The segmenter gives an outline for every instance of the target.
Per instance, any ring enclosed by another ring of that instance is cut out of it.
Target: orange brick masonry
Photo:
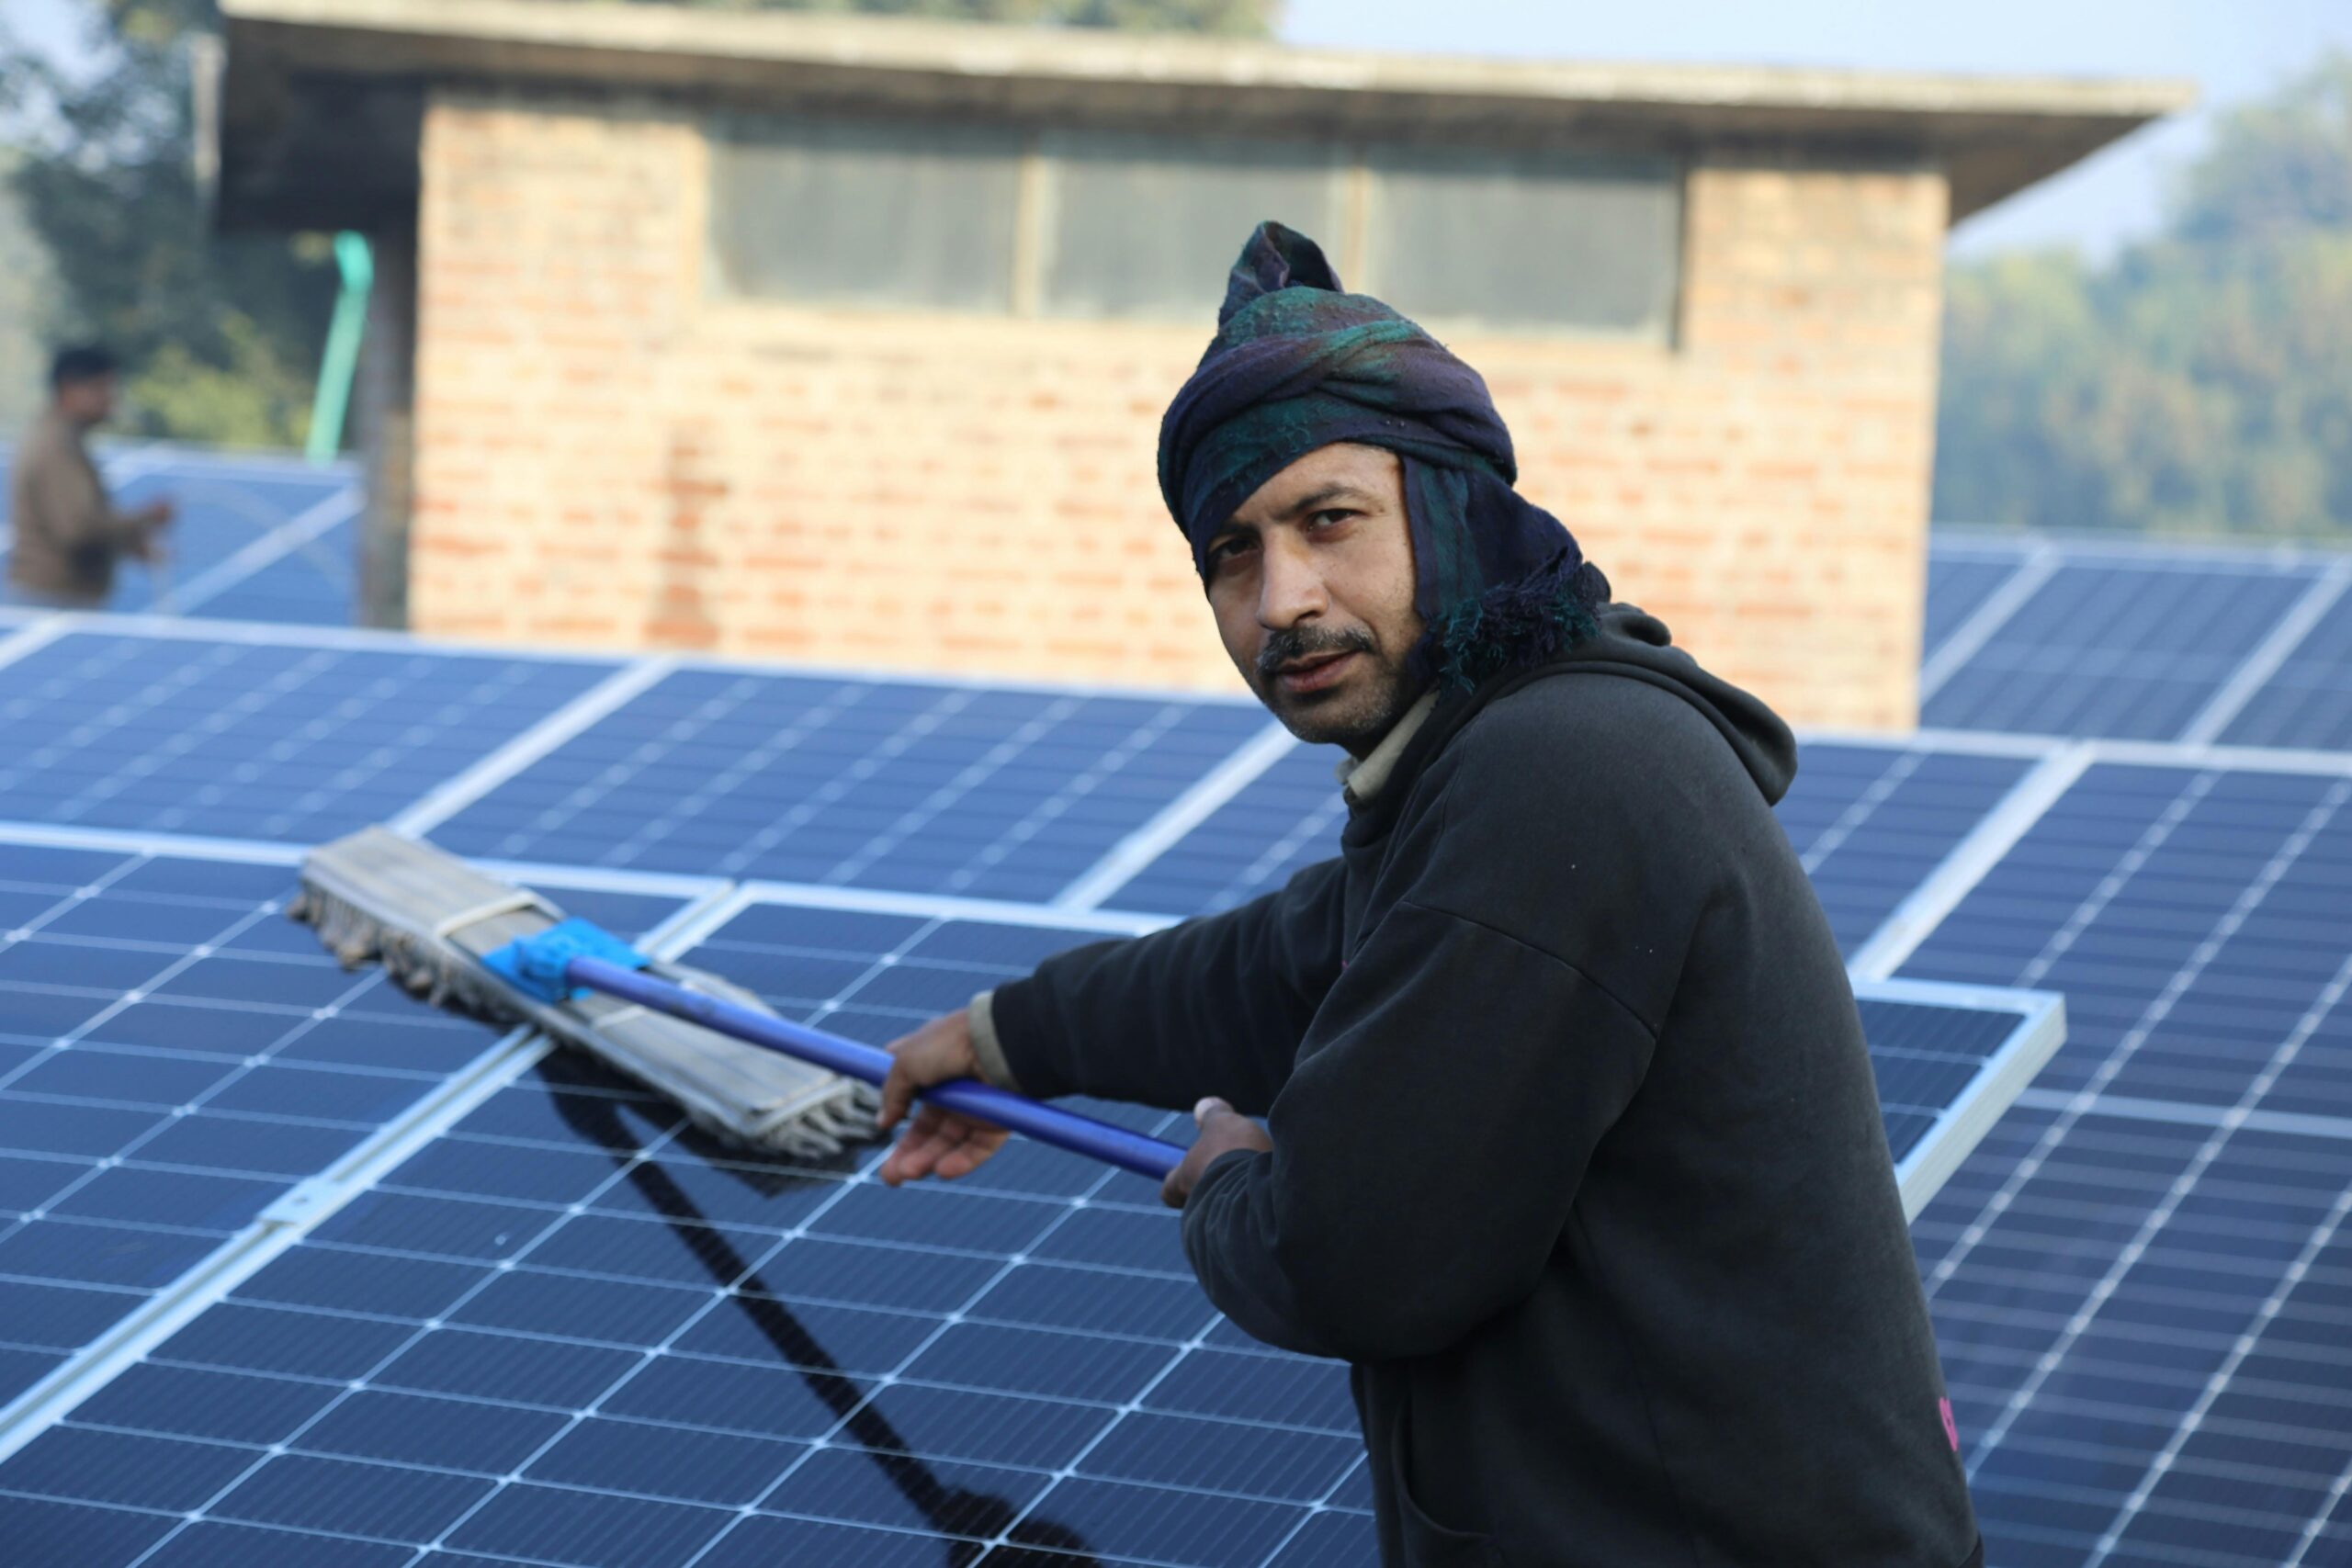
[[[672,108],[442,92],[430,103],[423,140],[411,615],[426,635],[520,642],[707,649],[822,664],[1058,678],[1155,687],[1238,690],[1152,476],[1158,419],[1213,325],[1177,327],[809,309],[716,299],[705,287],[706,146],[693,117]],[[1520,446],[1522,491],[1566,521],[1624,597],[1660,615],[1700,658],[1804,724],[1888,729],[1915,723],[1946,189],[1934,170],[1852,171],[1699,163],[1687,179],[1683,293],[1673,346],[1493,334],[1449,340],[1485,374]]]

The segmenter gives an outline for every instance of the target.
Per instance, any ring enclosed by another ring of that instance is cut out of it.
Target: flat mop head
[[[530,1022],[564,1044],[584,1050],[675,1101],[697,1123],[729,1141],[763,1152],[811,1160],[837,1155],[847,1143],[874,1135],[875,1090],[863,1084],[673,1017],[599,996],[564,997],[530,976],[502,969],[509,944],[567,926],[562,911],[539,895],[497,880],[431,845],[376,827],[310,852],[302,865],[303,892],[288,913],[315,926],[325,944],[347,968],[376,959],[411,993],[494,1022]],[[645,959],[639,966],[673,982],[764,1011],[758,997],[700,971]]]

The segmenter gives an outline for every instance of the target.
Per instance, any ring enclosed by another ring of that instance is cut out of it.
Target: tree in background
[[[28,227],[56,263],[57,287],[44,297],[36,334],[51,343],[93,336],[112,345],[129,366],[120,428],[130,434],[233,445],[299,446],[337,281],[325,235],[227,237],[209,232],[193,173],[189,73],[192,39],[220,26],[215,0],[88,0],[88,70],[59,67],[0,28],[0,111],[26,141],[9,181]],[[1272,0],[687,0],[729,7],[852,11],[1079,27],[1181,29],[1262,36],[1271,28]]]
[[[63,68],[7,39],[1,65],[12,100],[6,106],[28,140],[11,181],[28,222],[51,257],[59,286],[41,335],[52,342],[93,336],[114,347],[129,367],[121,426],[130,433],[235,444],[293,445],[304,425],[311,381],[335,286],[322,242],[216,237],[208,231],[193,176],[187,76],[190,36],[217,25],[211,0],[93,0],[85,62]]]
[[[0,147],[0,439],[8,438],[24,426],[47,397],[44,382],[47,355],[37,328],[52,318],[55,284],[46,251],[27,224],[7,176],[14,161],[6,149]]]
[[[2011,255],[1955,268],[1949,278],[1935,488],[1937,518],[2061,529],[2119,528],[2174,534],[2352,535],[2352,56],[2335,55],[2270,98],[2224,117],[2208,150],[2186,171],[2165,230],[2098,268],[2063,252]]]

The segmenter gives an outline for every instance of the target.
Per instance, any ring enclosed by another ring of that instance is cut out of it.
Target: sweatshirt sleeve
[[[1187,921],[1144,937],[1095,944],[1049,958],[1031,977],[999,987],[989,998],[989,1025],[1003,1070],[1024,1093],[1045,1098],[1079,1093],[1179,1110],[1214,1093],[1249,1114],[1263,1114],[1288,1077],[1297,1047],[1340,967],[1342,879],[1339,862],[1308,866],[1283,888],[1227,912]]]
[[[1628,782],[1547,773],[1523,756],[1512,769],[1489,757],[1475,801],[1453,800],[1421,827],[1417,869],[1358,948],[1324,1001],[1269,1116],[1272,1153],[1233,1153],[1215,1162],[1193,1190],[1182,1224],[1187,1255],[1211,1300],[1248,1334],[1287,1349],[1363,1362],[1442,1351],[1532,1292],[1557,1246],[1596,1146],[1627,1108],[1648,1069],[1672,970],[1688,940],[1678,929],[1704,890],[1672,886],[1687,851],[1644,845],[1644,792]],[[1621,973],[1630,929],[1640,964]]]

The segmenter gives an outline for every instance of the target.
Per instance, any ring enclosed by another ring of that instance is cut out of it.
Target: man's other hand
[[[979,1077],[979,1064],[970,1038],[968,1014],[961,1010],[934,1020],[888,1046],[895,1061],[884,1084],[876,1128],[885,1133],[914,1112],[899,1142],[878,1169],[879,1179],[891,1186],[932,1176],[950,1180],[968,1174],[998,1151],[1011,1135],[1004,1130],[927,1105],[916,1108],[915,1097],[921,1090],[951,1079]]]
[[[155,499],[136,509],[130,515],[134,521],[146,527],[160,528],[167,525],[175,518],[176,503],[169,497]]]
[[[1199,1135],[1182,1163],[1163,1181],[1162,1201],[1171,1207],[1183,1208],[1193,1188],[1210,1164],[1222,1156],[1234,1151],[1271,1152],[1273,1145],[1265,1131],[1254,1122],[1235,1111],[1224,1100],[1214,1097],[1202,1100],[1193,1110]]]

